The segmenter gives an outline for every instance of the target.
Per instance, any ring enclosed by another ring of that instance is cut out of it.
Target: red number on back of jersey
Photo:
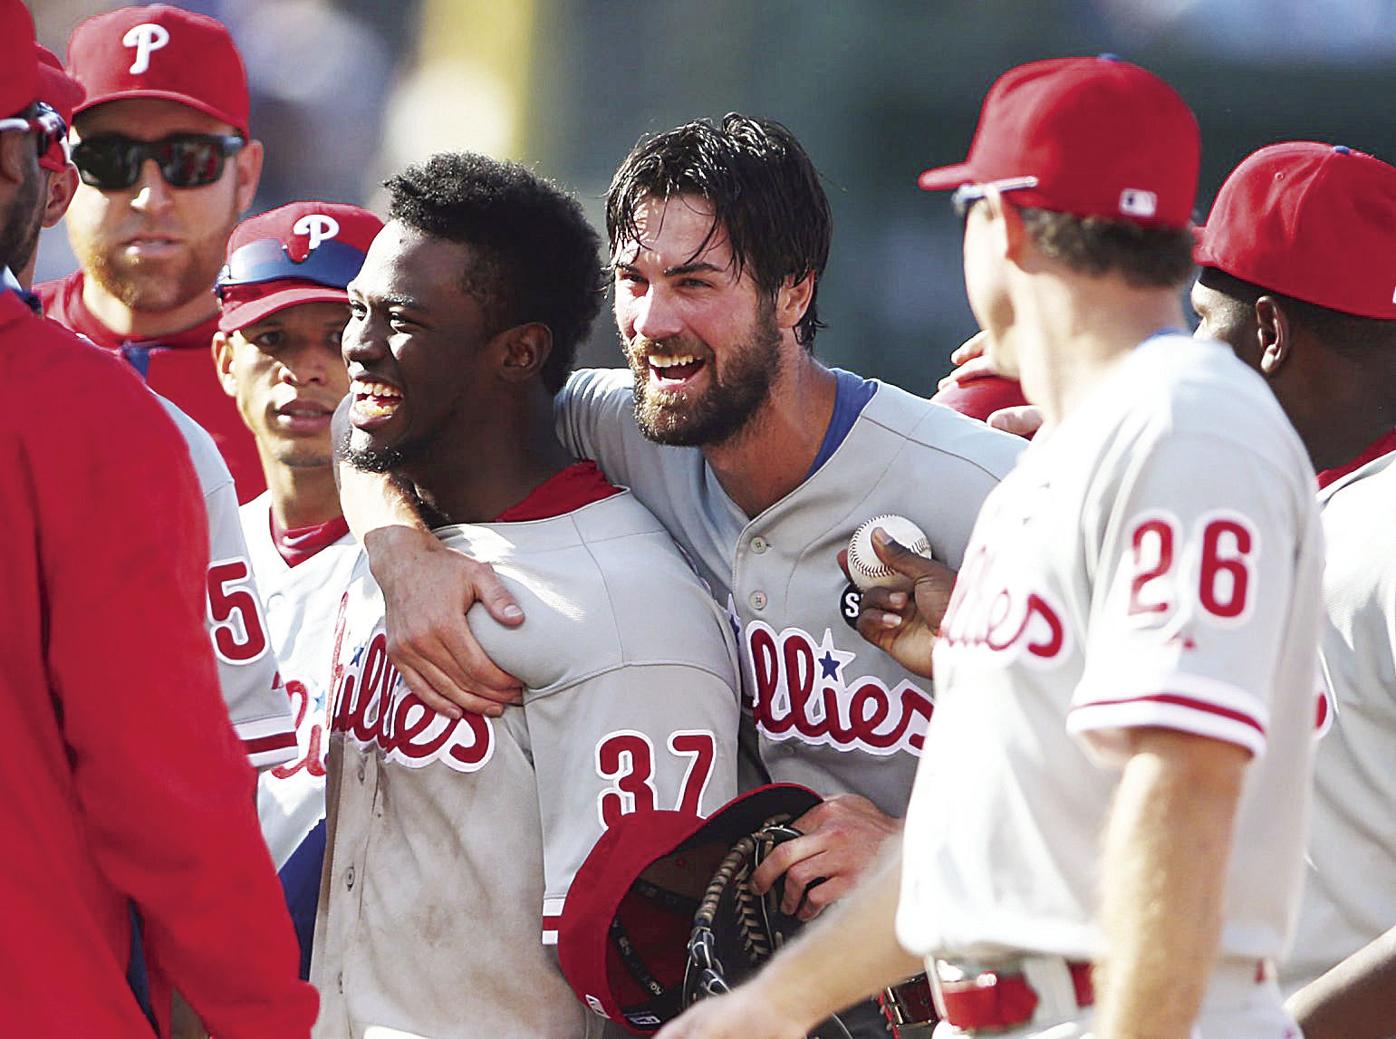
[[[212,563],[207,570],[207,605],[213,644],[219,659],[231,664],[246,664],[261,657],[267,648],[267,638],[256,593],[253,586],[248,562],[241,557]]]
[[[657,809],[659,800],[654,774],[654,750],[648,735],[634,731],[620,731],[608,735],[598,743],[596,751],[596,770],[599,777],[612,781],[598,796],[598,811],[603,827],[609,828],[623,815]],[[689,759],[674,809],[683,812],[698,815],[716,757],[716,738],[710,731],[677,731],[668,738],[668,751],[675,756]]]

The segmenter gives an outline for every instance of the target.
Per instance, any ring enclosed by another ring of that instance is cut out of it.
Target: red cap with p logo
[[[244,64],[225,26],[212,18],[163,4],[128,7],[83,21],[74,31],[68,45],[68,70],[87,90],[87,98],[76,108],[76,114],[110,101],[134,98],[168,100],[183,104],[232,126],[243,136],[248,136],[250,99]]]

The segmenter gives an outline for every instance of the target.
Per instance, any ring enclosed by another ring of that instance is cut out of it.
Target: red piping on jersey
[[[566,514],[584,506],[620,493],[621,489],[610,483],[603,475],[594,461],[581,461],[567,467],[539,485],[523,499],[500,514],[493,522],[523,522],[546,519]]]
[[[1094,707],[1113,706],[1133,703],[1150,702],[1166,703],[1217,715],[1246,725],[1265,735],[1265,727],[1256,719],[1249,715],[1205,701],[1177,694],[1162,693],[1114,700],[1095,700],[1078,705],[1071,710],[1082,710]]]
[[[242,740],[242,744],[246,753],[251,756],[277,750],[297,747],[295,732],[286,732],[263,737]]]
[[[1371,444],[1353,460],[1341,466],[1321,471],[1317,475],[1318,485],[1320,489],[1353,472],[1372,461],[1396,449],[1396,428],[1393,428]]]

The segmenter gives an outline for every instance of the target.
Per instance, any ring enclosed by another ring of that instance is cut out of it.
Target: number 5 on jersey
[[[210,563],[207,573],[207,600],[208,622],[214,648],[219,660],[234,665],[248,664],[258,659],[266,652],[268,643],[259,600],[252,578],[248,561],[244,558],[231,558]]]
[[[597,743],[595,762],[597,775],[610,783],[598,796],[598,815],[603,828],[608,828],[626,814],[657,810],[660,806],[661,796],[655,773],[657,763],[654,748],[649,736],[639,731],[623,730],[609,734]],[[696,815],[700,813],[703,798],[716,758],[716,739],[711,731],[677,731],[668,736],[667,751],[675,765],[684,764],[683,776],[671,798],[673,810]],[[676,767],[662,768],[665,777],[675,773]]]

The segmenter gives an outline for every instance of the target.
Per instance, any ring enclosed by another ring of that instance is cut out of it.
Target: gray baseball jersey
[[[1267,386],[1223,345],[1166,334],[1143,343],[1057,428],[1040,436],[985,504],[934,653],[940,698],[906,822],[898,936],[914,954],[988,961],[1020,952],[1093,960],[1103,949],[1097,919],[1100,843],[1130,728],[1163,727],[1237,744],[1251,753],[1226,880],[1220,963],[1279,957],[1285,946],[1300,893],[1314,731],[1322,537],[1307,455]]]
[[[1333,707],[1331,726],[1316,748],[1313,816],[1306,889],[1292,953],[1281,974],[1282,984],[1291,989],[1307,983],[1396,924],[1396,527],[1396,454],[1387,454],[1326,486],[1318,495],[1328,548],[1323,590],[1325,611],[1320,647],[1325,680]]]
[[[334,664],[332,652],[335,619],[341,598],[350,581],[361,549],[349,533],[292,568],[273,542],[270,520],[270,492],[265,492],[238,510],[272,645],[295,722],[296,757],[262,773],[258,778],[258,810],[264,836],[278,870],[324,816],[324,765],[326,734],[326,709]]]
[[[688,553],[739,631],[745,698],[758,732],[761,756],[773,780],[803,783],[826,797],[847,791],[865,796],[893,817],[903,815],[932,707],[930,684],[909,674],[858,636],[856,594],[838,566],[836,556],[860,523],[883,512],[905,515],[926,531],[934,557],[957,569],[981,502],[1018,456],[1024,442],[881,382],[832,457],[795,490],[755,518],[750,518],[726,495],[698,448],[660,446],[644,438],[633,418],[633,378],[626,369],[577,371],[557,398],[559,435],[571,452],[597,460],[611,480],[631,488]]]
[[[312,977],[323,998],[316,1039],[369,1036],[377,1025],[393,1036],[560,1038],[614,1034],[571,993],[551,949],[572,877],[608,823],[626,813],[657,808],[711,812],[736,792],[736,739],[739,711],[734,649],[723,617],[659,523],[629,493],[620,492],[552,519],[443,528],[436,533],[448,544],[493,564],[527,615],[521,629],[502,629],[477,605],[467,617],[484,650],[525,685],[525,701],[496,720],[470,714],[455,722],[428,710],[407,689],[386,657],[382,597],[362,562],[344,604],[326,786],[329,839],[315,937]]]
[[[214,442],[206,431],[170,402],[156,395],[184,437],[205,498],[210,536],[210,561],[207,576],[207,621],[221,687],[233,725],[254,768],[266,770],[296,757],[296,739],[290,703],[279,675],[240,522],[233,479]]]

